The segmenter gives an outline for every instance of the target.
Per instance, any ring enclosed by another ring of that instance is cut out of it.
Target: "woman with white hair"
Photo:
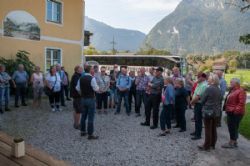
[[[224,106],[224,110],[226,111],[227,115],[227,123],[230,136],[230,141],[222,146],[224,148],[235,148],[237,147],[238,131],[239,125],[241,120],[244,115],[245,111],[246,98],[247,96],[245,91],[241,88],[240,84],[240,80],[237,78],[233,78],[230,82],[230,91],[226,98]]]
[[[209,148],[215,149],[215,145],[217,140],[217,133],[216,129],[217,125],[217,120],[220,115],[221,106],[220,102],[222,97],[221,92],[219,86],[219,79],[217,75],[213,74],[211,74],[208,78],[208,86],[205,91],[201,99],[201,103],[203,107],[202,112],[203,119],[205,128],[205,140],[203,145],[199,146],[198,145],[199,150],[209,151],[211,149]]]

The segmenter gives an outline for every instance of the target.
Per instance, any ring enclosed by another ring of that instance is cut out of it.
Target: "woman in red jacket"
[[[233,78],[230,83],[231,90],[227,96],[224,106],[224,110],[226,111],[227,115],[227,120],[228,128],[230,136],[230,141],[221,147],[226,148],[235,148],[237,147],[238,131],[239,125],[241,120],[244,115],[245,111],[246,97],[247,97],[246,93],[240,86],[240,80],[237,78]]]

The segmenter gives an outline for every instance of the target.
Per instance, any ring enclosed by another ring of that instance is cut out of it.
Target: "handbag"
[[[44,88],[44,92],[47,96],[51,96],[52,94],[57,81],[57,77],[55,74],[56,79],[54,84],[51,90],[48,86],[45,86]]]
[[[203,109],[203,117],[206,118],[210,118],[215,117],[215,113],[214,110],[210,109]]]

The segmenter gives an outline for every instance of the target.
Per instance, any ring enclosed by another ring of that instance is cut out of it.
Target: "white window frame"
[[[44,55],[45,61],[45,66],[44,70],[45,68],[45,73],[49,72],[47,70],[47,50],[49,49],[56,50],[60,50],[61,56],[61,63],[60,64],[62,67],[63,63],[63,52],[62,48],[54,47],[45,47],[45,51]],[[53,61],[53,60],[52,56],[51,59],[51,65]]]
[[[47,8],[48,2],[49,1],[45,0],[45,21],[46,23],[55,25],[59,26],[63,26],[64,14],[64,2],[63,4],[62,0],[49,0],[52,1],[56,2],[61,3],[61,22],[60,23],[58,22],[50,21],[46,18],[48,18],[47,12]],[[53,6],[52,7],[53,9]]]

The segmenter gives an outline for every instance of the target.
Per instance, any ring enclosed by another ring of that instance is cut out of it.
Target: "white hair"
[[[215,85],[219,85],[219,81],[220,83],[218,75],[214,74],[210,74],[208,79],[211,79],[213,84]]]
[[[232,78],[231,81],[236,83],[240,85],[241,82],[239,78]]]

